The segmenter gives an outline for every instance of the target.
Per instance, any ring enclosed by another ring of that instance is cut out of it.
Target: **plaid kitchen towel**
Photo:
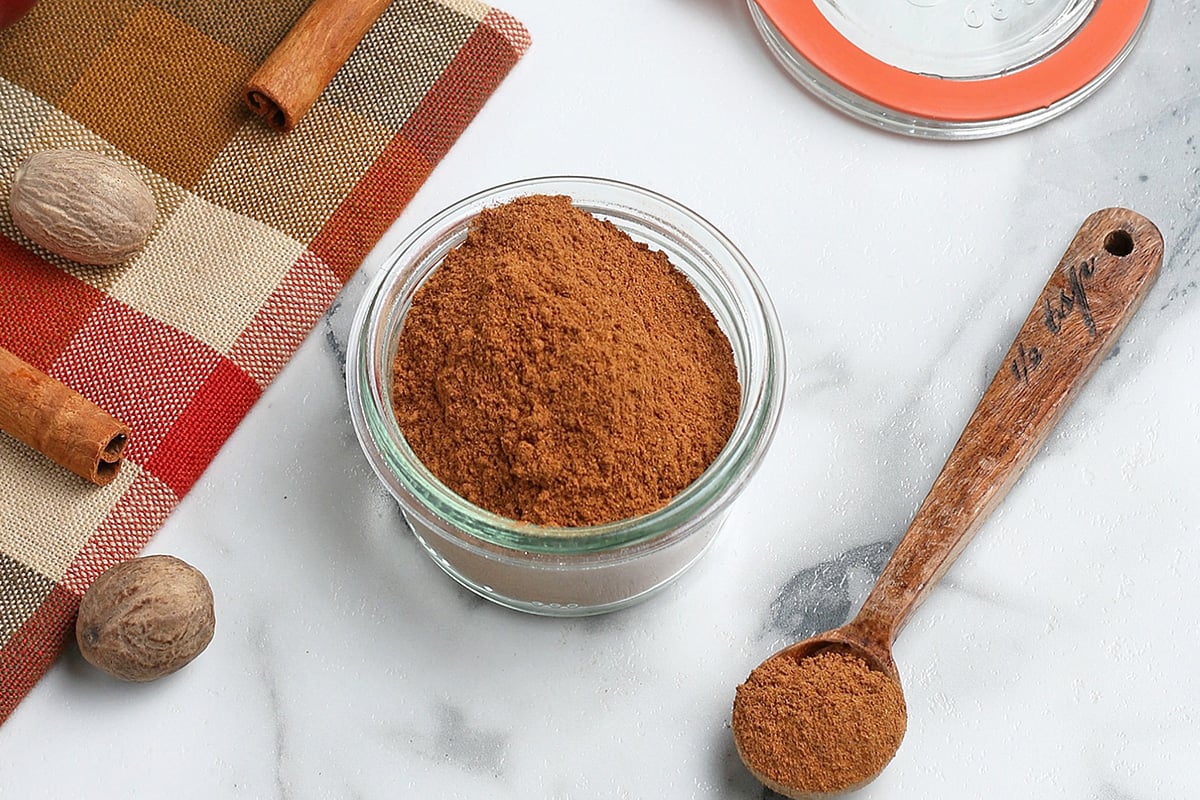
[[[127,264],[105,268],[84,267],[45,253],[19,234],[0,203],[0,345],[68,384],[131,426],[132,436],[120,476],[109,486],[96,488],[0,434],[0,722],[5,719],[65,647],[80,596],[103,569],[137,555],[331,303],[338,291],[531,42],[519,21],[476,0],[394,0],[295,131],[279,136],[240,106],[241,86],[307,7],[308,0],[42,0],[20,23],[0,33],[0,197],[6,198],[18,163],[40,149],[71,147],[101,152],[133,168],[152,189],[159,207],[155,228],[145,249]]]

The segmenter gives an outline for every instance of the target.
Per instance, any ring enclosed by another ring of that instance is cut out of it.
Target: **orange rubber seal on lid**
[[[1049,106],[1074,94],[1104,73],[1133,39],[1144,17],[1150,0],[1101,0],[1074,36],[1040,61],[1010,74],[971,80],[948,79],[910,72],[883,62],[854,45],[837,30],[811,0],[755,0],[785,40],[812,65],[833,80],[874,103],[919,118],[953,122],[978,122],[1014,117]]]

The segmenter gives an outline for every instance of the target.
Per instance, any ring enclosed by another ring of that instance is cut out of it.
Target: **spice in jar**
[[[836,793],[859,787],[881,772],[897,751],[906,729],[906,709],[901,687],[891,677],[873,669],[858,655],[831,648],[800,659],[783,656],[767,659],[737,688],[732,721],[738,751],[746,765],[773,788],[817,794]]]
[[[398,423],[413,452],[432,473],[458,495],[487,510],[519,521],[565,527],[597,525],[647,513],[665,505],[709,466],[731,436],[740,408],[740,388],[730,343],[694,286],[658,251],[634,240],[614,225],[573,207],[569,197],[534,195],[482,211],[472,223],[464,242],[451,251],[415,295],[400,332],[394,366],[392,400]]]

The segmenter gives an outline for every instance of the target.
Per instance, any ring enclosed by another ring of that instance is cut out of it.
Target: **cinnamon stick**
[[[0,347],[0,429],[74,473],[97,485],[107,485],[117,476],[125,447],[129,439],[129,429],[101,408],[74,390],[21,359],[6,349]]]
[[[290,132],[312,106],[370,28],[389,4],[391,0],[315,0],[281,42],[249,79],[244,90],[244,98],[251,111],[263,117],[271,128],[281,132]]]

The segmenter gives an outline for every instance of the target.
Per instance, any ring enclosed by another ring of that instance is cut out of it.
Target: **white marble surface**
[[[207,652],[183,672],[148,686],[122,685],[95,672],[70,651],[0,729],[0,797],[762,798],[763,792],[737,762],[727,721],[735,685],[764,657],[789,641],[845,620],[858,605],[927,488],[1047,276],[1084,215],[1107,205],[1127,205],[1155,220],[1168,242],[1162,275],[1141,313],[1013,492],[904,632],[896,649],[910,709],[909,733],[895,761],[860,798],[1180,798],[1200,796],[1195,758],[1200,749],[1200,580],[1200,355],[1197,351],[1200,198],[1200,31],[1194,2],[1157,3],[1140,46],[1110,84],[1074,112],[1039,129],[990,142],[947,144],[908,140],[851,122],[803,93],[770,59],[739,0],[507,0],[505,7],[529,24],[535,44],[150,546],[190,560],[210,576],[218,600],[218,634]],[[348,417],[341,362],[350,315],[384,251],[431,213],[477,189],[515,178],[554,173],[595,174],[643,184],[699,210],[743,248],[771,291],[786,329],[790,384],[777,441],[713,549],[693,572],[651,601],[613,616],[570,621],[528,617],[490,605],[459,588],[422,555],[357,447]]]

